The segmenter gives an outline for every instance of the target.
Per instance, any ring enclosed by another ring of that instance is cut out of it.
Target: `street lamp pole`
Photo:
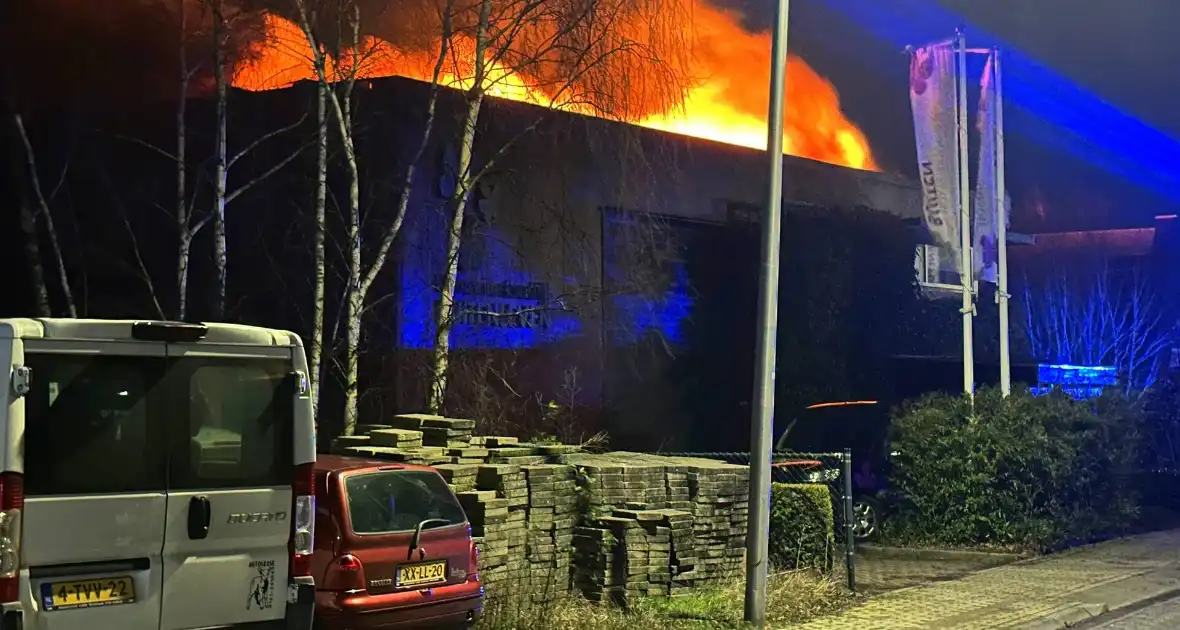
[[[754,393],[751,434],[749,517],[746,544],[745,620],[757,627],[764,627],[767,601],[768,552],[771,460],[772,456],[775,375],[779,285],[780,231],[782,204],[783,140],[789,10],[790,0],[778,0],[772,40],[772,59],[770,83],[767,154],[768,164],[767,210],[762,222],[761,266]]]

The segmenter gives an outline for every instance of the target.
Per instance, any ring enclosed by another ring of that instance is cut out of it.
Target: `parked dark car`
[[[373,630],[423,628],[468,628],[478,619],[483,601],[483,590],[478,573],[478,558],[465,512],[442,477],[432,468],[349,457],[321,455],[316,464],[316,530],[312,567],[317,589],[315,630]]]
[[[788,420],[776,444],[775,451],[839,454],[847,448],[852,450],[853,534],[857,540],[871,540],[879,534],[882,518],[882,496],[887,488],[890,460],[888,437],[890,410],[884,403],[873,400],[858,401],[833,401],[810,405]],[[809,457],[807,461],[784,461],[774,463],[781,475],[789,472],[795,482],[822,483],[836,483],[840,478],[840,457]],[[839,518],[844,511],[837,505],[836,513]]]

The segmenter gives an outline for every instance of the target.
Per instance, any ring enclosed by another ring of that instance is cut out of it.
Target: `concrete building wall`
[[[492,99],[484,104],[476,146],[476,168],[489,168],[473,195],[460,262],[459,309],[469,312],[458,320],[451,338],[458,349],[512,349],[527,355],[544,346],[544,367],[532,370],[544,390],[562,390],[575,371],[580,396],[593,401],[603,396],[604,349],[611,344],[610,320],[619,316],[612,306],[624,292],[636,304],[626,316],[658,319],[677,309],[668,293],[669,271],[665,262],[675,256],[667,242],[683,220],[705,234],[727,222],[731,205],[760,206],[765,194],[766,159],[763,152]],[[413,200],[400,243],[399,342],[404,349],[422,350],[433,345],[429,317],[445,261],[445,198],[454,184],[458,101],[448,98],[441,108],[432,140],[417,174]],[[855,170],[788,156],[784,158],[784,198],[787,202],[878,209],[916,220],[922,213],[918,186],[900,177]],[[414,108],[427,97],[427,85],[403,79],[374,81],[364,98],[394,105],[402,128],[397,135],[412,140],[420,123]],[[609,209],[658,217],[604,235],[604,211]],[[613,245],[627,260],[604,260],[604,245]],[[623,268],[622,276],[604,284],[608,267]],[[409,146],[401,146],[402,159],[408,159]],[[527,317],[505,315],[528,311]]]

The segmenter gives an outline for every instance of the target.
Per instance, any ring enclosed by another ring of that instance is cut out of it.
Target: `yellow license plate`
[[[41,584],[41,603],[44,610],[52,610],[101,606],[131,603],[135,601],[134,583],[130,577],[110,577],[97,579],[68,581]]]
[[[400,587],[424,585],[442,582],[446,581],[446,571],[447,565],[446,560],[426,563],[402,566],[397,569],[396,585]]]

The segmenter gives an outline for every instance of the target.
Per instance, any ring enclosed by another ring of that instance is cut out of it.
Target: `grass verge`
[[[523,630],[537,628],[552,630],[629,630],[665,627],[681,630],[717,630],[743,628],[744,587],[741,581],[736,580],[722,586],[672,598],[643,598],[626,610],[585,601],[573,596],[561,601],[530,604],[516,598],[499,598],[490,600],[476,630]],[[778,626],[799,622],[839,610],[852,601],[852,596],[831,580],[811,571],[794,571],[770,576],[768,586],[767,625]]]

